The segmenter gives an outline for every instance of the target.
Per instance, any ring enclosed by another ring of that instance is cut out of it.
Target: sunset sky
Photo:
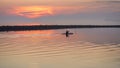
[[[59,24],[72,24],[76,25],[77,24],[81,25],[85,24],[90,25],[120,25],[120,0],[0,0],[0,25],[21,25],[42,24]]]

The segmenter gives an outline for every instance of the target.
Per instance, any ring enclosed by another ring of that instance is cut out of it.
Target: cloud
[[[120,4],[120,1],[95,1],[97,2],[93,1],[95,2],[80,3],[82,4],[78,3],[78,5],[76,2],[76,5],[72,5],[66,6],[68,5],[64,6],[66,5],[56,6],[40,6],[42,5],[32,6],[33,5],[29,6],[30,5],[26,6],[22,6],[14,7],[8,10],[6,10],[7,12],[8,13],[12,15],[23,16],[23,17],[32,18],[36,18],[45,16],[60,15],[72,14],[83,13],[81,12],[86,13],[97,13],[95,12],[100,13],[105,13],[114,12],[118,12],[120,11],[119,6],[120,8],[119,2]]]
[[[53,13],[53,12],[52,8],[48,7],[44,7],[34,6],[25,6],[23,7],[16,7],[11,10],[8,11],[8,13],[16,15],[23,16],[29,18],[35,18],[43,16],[52,15]]]
[[[120,1],[114,1],[116,0],[112,1],[95,1],[97,2],[101,3],[99,2],[104,3],[120,3]]]
[[[9,10],[7,10],[7,13],[13,15],[23,16],[29,18],[36,18],[46,16],[60,14],[71,14],[79,12],[81,8],[82,9],[86,7],[81,6],[77,7],[76,6],[66,7],[68,6],[60,7],[56,6],[58,7],[53,6],[55,7],[51,6],[44,6],[46,7],[40,6],[21,6],[19,7],[15,7]]]

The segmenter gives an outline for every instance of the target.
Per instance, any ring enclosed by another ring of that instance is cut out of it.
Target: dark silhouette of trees
[[[120,28],[120,25],[32,25],[30,26],[0,26],[0,31],[18,31],[31,30],[43,30],[56,29],[60,29],[73,28]]]

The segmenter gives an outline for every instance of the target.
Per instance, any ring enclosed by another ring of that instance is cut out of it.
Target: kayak
[[[75,33],[68,33],[68,35],[73,35]],[[66,35],[66,33],[61,33],[64,35]]]

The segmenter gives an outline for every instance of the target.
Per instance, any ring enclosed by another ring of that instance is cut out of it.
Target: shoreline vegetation
[[[120,25],[33,25],[27,26],[23,25],[25,26],[0,26],[0,32],[5,31],[21,31],[34,30],[44,30],[57,29],[65,29],[78,28],[120,28]]]

